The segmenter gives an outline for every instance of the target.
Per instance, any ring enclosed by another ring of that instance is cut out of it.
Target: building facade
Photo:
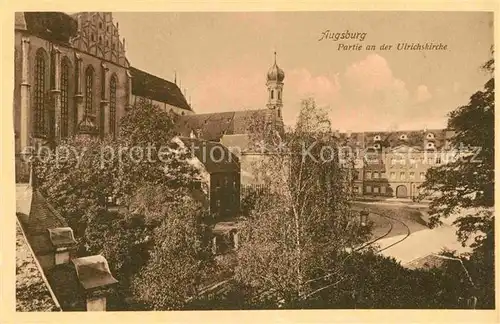
[[[429,168],[453,161],[457,155],[450,145],[450,141],[454,134],[453,130],[441,129],[432,130],[387,132],[373,132],[346,134],[339,134],[342,143],[352,149],[353,156],[355,160],[354,193],[359,196],[385,198],[416,198],[422,191],[419,187],[425,180],[426,173]]]
[[[149,74],[147,80],[153,79],[157,82],[145,82],[128,61],[125,50],[125,39],[120,39],[118,23],[114,23],[111,12],[83,12],[70,15],[59,12],[17,12],[15,16],[15,46],[14,101],[13,105],[16,161],[16,181],[26,182],[28,175],[26,163],[22,163],[22,155],[28,147],[35,147],[45,145],[55,145],[66,138],[76,135],[86,135],[104,137],[109,136],[116,137],[118,133],[119,121],[128,108],[132,107],[138,94],[143,98],[160,102],[179,114],[193,112],[177,85]],[[138,78],[139,82],[133,83],[133,74]]]

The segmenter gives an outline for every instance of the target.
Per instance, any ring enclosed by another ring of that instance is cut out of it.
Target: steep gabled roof
[[[26,29],[31,34],[57,43],[61,43],[69,45],[69,40],[77,34],[77,22],[74,18],[67,14],[62,12],[25,12],[21,15],[16,15],[16,26],[20,29]]]
[[[197,137],[210,141],[219,141],[225,135],[247,134],[264,132],[267,126],[268,126],[274,121],[279,123],[274,111],[267,109],[261,109],[257,110],[253,110],[237,111],[214,113],[181,116],[178,121],[175,128],[176,133],[180,136],[189,136],[193,131]],[[277,126],[282,127],[281,123]]]
[[[143,97],[168,104],[179,108],[191,111],[192,110],[178,86],[174,83],[158,77],[146,72],[130,66],[130,71],[132,78],[132,94],[138,96]]]
[[[19,223],[16,223],[16,311],[55,311],[60,310],[58,304],[51,294],[49,288],[43,278],[42,270],[37,263],[35,257],[32,253],[20,227]]]
[[[216,142],[207,141],[195,138],[179,137],[179,138],[192,153],[204,166],[207,172],[211,174],[213,173],[226,172],[240,172],[240,165],[238,157],[229,151],[228,148],[220,143]]]

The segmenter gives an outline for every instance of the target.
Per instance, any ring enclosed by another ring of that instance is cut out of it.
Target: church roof
[[[27,30],[30,34],[35,35],[53,42],[60,43],[69,44],[69,40],[77,34],[77,22],[74,18],[67,14],[62,12],[23,12],[25,13],[16,14],[15,21],[15,28],[23,30]]]
[[[274,63],[272,67],[270,69],[267,74],[267,81],[274,81],[281,82],[284,80],[285,76],[284,71],[280,68],[278,66],[276,60],[276,51],[274,54],[275,56]]]
[[[133,67],[131,67],[130,72],[132,76],[132,94],[168,104],[183,109],[192,110],[178,86],[176,84],[153,75]]]
[[[201,114],[181,116],[176,125],[175,131],[180,136],[190,136],[192,131],[200,138],[210,141],[219,141],[225,135],[246,134],[259,132],[264,130],[265,126],[273,119],[273,111],[268,109],[261,109],[259,110],[254,110],[238,111],[215,113]]]

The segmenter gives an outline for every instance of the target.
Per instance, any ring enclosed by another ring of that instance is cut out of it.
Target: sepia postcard
[[[301,7],[227,8],[140,6],[124,10],[118,4],[89,12],[68,6],[13,10],[5,16],[4,33],[13,39],[3,41],[3,90],[4,107],[2,128],[3,184],[6,200],[4,218],[6,275],[2,275],[6,322],[114,321],[203,322],[405,322],[498,322],[495,294],[495,81],[494,7],[478,9],[471,7],[385,10],[370,8]]]

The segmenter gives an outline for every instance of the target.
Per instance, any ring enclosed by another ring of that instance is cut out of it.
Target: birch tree
[[[346,173],[339,163],[337,141],[331,130],[327,115],[311,99],[303,101],[301,111],[296,125],[277,142],[266,139],[262,157],[256,163],[254,169],[259,182],[266,184],[266,190],[257,201],[241,231],[241,243],[238,253],[238,265],[235,272],[237,281],[251,287],[257,292],[256,296],[257,300],[270,296],[271,307],[281,305],[288,308],[300,308],[301,302],[314,278],[332,272],[338,266],[336,258],[346,249],[362,242],[369,232],[360,226],[357,216],[350,210],[350,184]]]

